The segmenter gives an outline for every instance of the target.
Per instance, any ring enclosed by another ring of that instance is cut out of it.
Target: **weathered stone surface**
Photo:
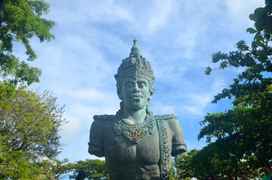
[[[129,57],[123,60],[115,76],[117,83],[117,92],[121,101],[120,105],[120,109],[115,115],[95,115],[90,131],[89,153],[101,157],[105,157],[109,171],[111,180],[160,180],[167,179],[171,161],[171,156],[176,156],[181,153],[185,152],[186,148],[181,129],[174,115],[154,115],[149,110],[149,104],[150,98],[153,93],[154,75],[150,63],[144,57],[140,55],[139,50],[134,40]]]

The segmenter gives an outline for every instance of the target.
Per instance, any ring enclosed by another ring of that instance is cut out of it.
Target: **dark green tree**
[[[200,150],[192,150],[181,156],[176,163],[178,179],[190,179],[194,177],[200,180],[213,179],[218,179],[227,180],[240,178],[241,179],[250,179],[259,176],[259,172],[258,169],[252,169],[250,165],[251,163],[255,162],[255,156],[247,157],[249,159],[236,159],[236,154],[228,154],[228,150],[225,150],[225,148],[233,148],[233,144],[229,145],[228,142],[218,142],[214,143],[211,143],[207,146]]]
[[[197,150],[192,150],[190,151],[185,153],[178,157],[177,161],[176,159],[176,163],[177,175],[178,179],[189,180],[194,177],[196,177],[193,168],[194,168],[194,164],[192,164],[192,160],[198,152]]]
[[[259,176],[258,168],[254,169],[250,164],[255,161],[255,156],[240,158],[240,146],[231,142],[229,143],[228,139],[224,139],[224,140],[211,143],[202,149],[192,157],[191,161],[192,167],[193,176],[199,179],[205,179],[209,178],[216,179],[239,179],[237,178],[244,179],[250,179]]]
[[[36,37],[40,42],[52,40],[53,36],[50,31],[53,25],[52,21],[46,19],[44,15],[48,12],[49,5],[43,0],[1,0],[0,3],[0,95],[0,179],[54,179],[55,175],[54,171],[56,162],[55,159],[59,149],[59,140],[58,129],[62,121],[62,109],[56,105],[56,99],[50,96],[48,93],[38,94],[25,88],[25,86],[39,81],[40,70],[30,65],[31,61],[35,60],[37,56],[31,46],[31,41]],[[16,56],[14,46],[22,46],[25,50],[24,58]]]
[[[233,107],[225,112],[217,113],[209,113],[201,123],[202,127],[198,139],[205,138],[209,144],[199,152],[200,154],[207,152],[206,156],[211,155],[218,155],[219,163],[225,163],[215,174],[225,174],[225,170],[232,167],[236,172],[227,171],[234,176],[245,173],[242,167],[240,162],[246,162],[248,171],[246,173],[255,172],[250,170],[258,169],[262,172],[267,173],[272,173],[272,112],[272,60],[271,62],[272,54],[272,4],[271,0],[266,0],[266,7],[257,8],[254,13],[250,15],[250,19],[254,21],[255,25],[247,30],[253,37],[251,42],[240,41],[236,44],[237,49],[228,53],[218,52],[213,55],[213,63],[218,64],[220,69],[235,68],[239,68],[241,73],[235,77],[232,84],[228,87],[222,90],[222,92],[216,95],[213,102],[215,103],[225,98],[231,99]],[[213,69],[208,67],[205,73],[210,74]],[[211,159],[204,159],[205,163],[211,162]],[[207,153],[209,149],[212,153]]]
[[[91,180],[97,180],[108,179],[108,176],[105,164],[105,161],[99,160],[82,160],[84,161],[80,161],[73,163],[65,163],[59,167],[58,173],[59,175],[72,174],[70,177],[72,179],[78,180],[82,180],[86,178]]]
[[[53,25],[53,22],[44,18],[44,16],[48,11],[49,5],[43,0],[1,0],[0,7],[0,75],[5,79],[17,84],[18,83],[30,84],[34,82],[39,82],[40,70],[36,68],[29,65],[29,62],[35,60],[37,56],[31,46],[31,38],[37,37],[41,42],[51,40],[54,36],[49,32]],[[14,44],[20,44],[24,46],[26,54],[26,59],[21,59],[15,55],[14,50]]]
[[[56,105],[56,99],[51,96],[47,93],[44,93],[40,95],[24,88],[19,88],[9,83],[0,83],[0,177],[6,177],[3,179],[30,179],[34,177],[45,175],[47,176],[54,175],[51,170],[53,167],[55,158],[59,151],[59,140],[58,129],[63,121],[62,116],[62,109]]]

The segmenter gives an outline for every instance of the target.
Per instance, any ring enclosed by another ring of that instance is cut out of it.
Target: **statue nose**
[[[137,83],[134,83],[133,86],[133,91],[138,91],[139,89],[139,87]]]

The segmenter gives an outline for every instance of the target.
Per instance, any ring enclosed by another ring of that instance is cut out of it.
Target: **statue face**
[[[148,105],[151,94],[149,86],[150,86],[148,80],[147,80],[143,78],[128,78],[124,80],[121,86],[121,99],[123,100],[125,108],[129,110],[137,110],[145,108]]]

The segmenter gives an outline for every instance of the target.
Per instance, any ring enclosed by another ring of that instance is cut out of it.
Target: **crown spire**
[[[137,46],[137,41],[135,40],[133,40],[133,44],[131,48],[131,51],[128,57],[122,60],[122,62],[118,69],[116,76],[115,74],[115,78],[119,83],[124,79],[130,77],[134,78],[139,77],[147,79],[153,82],[154,80],[154,74],[150,64],[145,58],[141,55]]]
[[[140,56],[139,49],[137,45],[137,41],[135,38],[133,41],[133,45],[131,49],[131,51],[129,55],[129,57],[136,57]]]

